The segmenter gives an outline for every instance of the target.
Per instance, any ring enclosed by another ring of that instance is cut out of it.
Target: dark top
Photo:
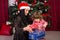
[[[25,10],[20,10],[20,12],[18,16],[16,18],[14,22],[14,26],[16,30],[14,37],[14,40],[29,40],[28,37],[28,32],[27,31],[23,31],[24,26],[25,27],[33,21],[30,21],[29,18],[30,16],[29,15],[25,16],[24,11]]]

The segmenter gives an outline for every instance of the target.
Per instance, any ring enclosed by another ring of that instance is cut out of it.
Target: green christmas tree
[[[24,1],[28,2],[31,8],[31,9],[29,13],[30,14],[31,14],[36,11],[39,11],[44,17],[48,17],[46,16],[51,17],[48,15],[48,11],[49,7],[48,4],[48,0],[19,0],[19,2]],[[16,16],[16,12],[18,12],[18,5],[15,4],[15,5],[12,11],[12,15],[9,20],[12,24],[13,22],[13,20]],[[49,22],[50,22],[50,21],[49,20]],[[49,23],[49,25],[50,25],[50,24]]]

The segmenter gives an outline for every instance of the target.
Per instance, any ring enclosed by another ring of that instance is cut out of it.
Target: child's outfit
[[[45,36],[45,27],[43,25],[46,23],[48,23],[42,19],[42,20],[39,21],[41,22],[34,21],[32,22],[34,23],[29,26],[33,29],[33,33],[29,33],[29,39],[34,40],[40,40],[40,38],[44,38]],[[40,29],[40,30],[39,31],[39,29]]]

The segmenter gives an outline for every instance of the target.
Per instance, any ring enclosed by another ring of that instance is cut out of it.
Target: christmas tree
[[[41,11],[39,12],[43,14],[48,13],[49,6],[48,5],[48,0],[19,0],[18,5],[19,3],[19,2],[24,1],[28,2],[31,8],[30,14],[33,13],[33,12],[39,10],[37,11]],[[18,11],[18,7],[16,6],[19,6],[15,4],[15,6],[12,11],[13,15],[12,13],[12,16],[16,14],[15,13]]]
[[[29,11],[30,16],[33,12],[38,11],[41,13],[44,18],[49,17],[51,16],[48,14],[49,5],[48,7],[48,0],[20,0],[17,2],[19,5],[19,2],[24,1],[26,1],[28,4],[29,2],[29,4],[31,8],[30,13]],[[12,15],[9,20],[11,22],[13,22],[13,20],[16,16],[16,12],[18,12],[18,5],[15,4],[15,5],[12,11]],[[50,23],[50,21],[48,21],[49,23]],[[49,25],[50,25],[50,24],[49,24]]]

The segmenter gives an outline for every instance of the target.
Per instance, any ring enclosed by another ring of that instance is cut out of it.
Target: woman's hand
[[[27,31],[31,33],[34,31],[28,26],[27,27]]]
[[[24,31],[27,31],[31,33],[32,32],[34,31],[30,28],[30,25],[28,25],[28,26],[23,28]]]

